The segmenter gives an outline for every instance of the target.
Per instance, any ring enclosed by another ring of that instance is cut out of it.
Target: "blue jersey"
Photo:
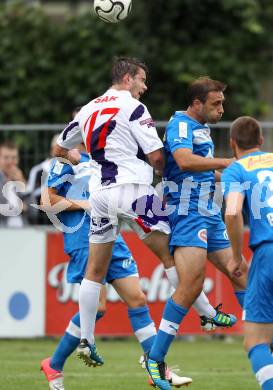
[[[245,198],[244,207],[249,218],[250,232],[250,246],[253,250],[262,243],[267,242],[273,242],[273,153],[268,153],[257,151],[244,156],[225,169],[221,178],[223,189],[225,196],[229,193],[234,192],[239,192],[243,194]]]
[[[90,175],[89,157],[86,153],[81,153],[81,159],[79,164],[75,165],[71,165],[67,163],[62,163],[55,159],[49,173],[47,186],[57,190],[57,194],[69,199],[80,200],[88,200],[89,197],[88,186]],[[80,210],[76,210],[74,211],[65,211],[58,213],[58,217],[63,225],[67,227],[64,231],[64,251],[69,254],[73,250],[90,246],[88,237],[90,226],[90,218],[87,212]]]
[[[164,173],[164,180],[174,182],[178,185],[177,189],[172,188],[166,189],[165,193],[168,204],[177,204],[181,196],[181,187],[183,195],[185,183],[186,179],[194,182],[190,189],[191,193],[191,203],[198,201],[201,190],[211,194],[214,190],[215,179],[213,170],[202,172],[196,172],[181,170],[176,163],[173,154],[177,149],[183,148],[190,149],[193,153],[193,154],[208,158],[213,158],[214,150],[214,145],[210,136],[210,128],[206,125],[201,124],[183,112],[175,112],[174,116],[172,117],[167,126],[164,143],[166,158],[166,167]]]
[[[90,195],[89,192],[90,167],[89,163],[90,157],[85,153],[81,153],[81,158],[80,163],[76,165],[64,164],[55,159],[49,174],[47,186],[57,190],[57,194],[69,199],[80,200],[88,200]],[[73,211],[64,211],[59,213],[58,217],[63,225],[71,229],[64,229],[64,249],[67,254],[71,254],[73,250],[89,247],[89,241],[90,219],[88,213],[83,210],[77,210]],[[114,245],[112,253],[112,261],[131,258],[131,254],[126,244],[120,235],[119,235]]]

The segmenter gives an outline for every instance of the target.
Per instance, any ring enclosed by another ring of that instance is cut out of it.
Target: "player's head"
[[[238,118],[231,124],[230,133],[230,144],[233,151],[236,157],[238,157],[238,150],[243,152],[254,149],[259,149],[263,143],[262,128],[257,120],[249,116],[243,116]]]
[[[60,134],[55,134],[52,138],[50,144],[50,156],[53,157],[54,155],[53,150],[54,152],[54,147]]]
[[[130,91],[133,97],[140,100],[141,95],[147,90],[146,81],[146,74],[148,70],[146,65],[136,58],[122,57],[115,58],[112,70],[112,81],[113,87],[120,90],[123,89]]]
[[[72,112],[72,119],[74,119],[77,114],[81,109],[83,107],[80,106],[78,106],[74,108]]]
[[[198,120],[202,123],[217,123],[221,118],[224,112],[223,106],[224,98],[224,92],[226,88],[225,84],[219,81],[210,79],[209,77],[200,77],[192,82],[187,91],[187,101],[189,108],[194,114]]]
[[[0,145],[0,167],[4,172],[7,171],[15,166],[17,166],[19,162],[19,153],[16,144],[11,141],[6,141]]]

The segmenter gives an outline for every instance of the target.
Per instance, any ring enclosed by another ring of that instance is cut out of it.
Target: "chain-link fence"
[[[27,180],[27,185],[29,201],[38,201],[40,193],[41,176],[48,159],[50,158],[50,149],[52,138],[57,134],[61,132],[64,127],[63,123],[51,125],[47,124],[32,124],[30,125],[0,125],[0,144],[5,141],[12,141],[18,146],[20,153],[20,161],[19,166],[22,170]],[[211,131],[212,137],[215,143],[215,156],[220,157],[228,157],[232,155],[229,146],[229,129],[231,122],[222,122],[211,126]],[[262,126],[265,140],[263,148],[266,151],[273,151],[273,122],[262,122]],[[29,207],[27,217],[29,223],[48,224],[48,219],[40,213]],[[163,139],[165,128],[167,122],[161,121],[156,123],[159,135]]]
[[[33,124],[29,125],[0,125],[0,143],[8,140],[13,141],[18,145],[20,152],[20,166],[27,177],[30,170],[34,165],[38,164],[50,156],[50,147],[51,141],[54,135],[59,133],[63,130],[64,126],[63,124],[42,124]],[[229,129],[231,122],[222,122],[216,125],[211,125],[211,132],[215,145],[215,156],[222,157],[230,156],[231,154],[229,147]],[[266,151],[273,151],[273,122],[261,122],[265,141],[263,148]],[[165,121],[158,121],[156,123],[159,135],[163,138],[164,133],[167,122]]]

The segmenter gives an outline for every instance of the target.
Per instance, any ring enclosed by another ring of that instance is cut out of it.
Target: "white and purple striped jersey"
[[[90,187],[93,191],[111,186],[127,183],[147,184],[151,184],[153,179],[153,168],[146,162],[145,155],[163,147],[163,145],[154,126],[154,123],[145,105],[134,99],[129,91],[124,90],[118,91],[114,89],[109,89],[105,94],[93,100],[83,107],[73,120],[62,132],[57,141],[59,145],[65,148],[70,149],[83,140],[90,155],[91,172]]]

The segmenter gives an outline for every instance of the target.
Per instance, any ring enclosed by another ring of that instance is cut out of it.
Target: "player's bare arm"
[[[67,149],[57,144],[55,144],[53,148],[53,156],[56,157],[61,157],[66,159],[70,161],[73,165],[77,165],[80,161],[81,157],[80,153],[78,149]]]
[[[186,148],[181,148],[174,151],[173,155],[176,162],[180,169],[183,170],[196,172],[200,172],[217,169],[223,169],[229,166],[234,160],[227,158],[208,158],[200,156],[193,154],[191,150]]]
[[[42,191],[41,198],[41,206],[43,210],[51,212],[58,213],[62,211],[70,211],[83,210],[90,211],[90,204],[88,200],[82,200],[68,199],[62,196],[58,195],[58,191],[54,188],[47,187]]]
[[[163,149],[159,149],[155,151],[148,154],[147,153],[147,157],[151,166],[155,169],[155,171],[158,176],[162,176],[165,165],[165,158],[164,156]]]
[[[215,178],[215,182],[220,182],[221,180],[221,172],[217,170],[215,170],[214,174]]]
[[[237,192],[232,192],[227,195],[226,202],[225,221],[232,248],[233,254],[233,258],[229,265],[228,264],[229,271],[235,275],[240,273],[240,266],[243,259],[242,255],[243,243],[243,236],[244,226],[242,212],[244,197],[241,193]]]

